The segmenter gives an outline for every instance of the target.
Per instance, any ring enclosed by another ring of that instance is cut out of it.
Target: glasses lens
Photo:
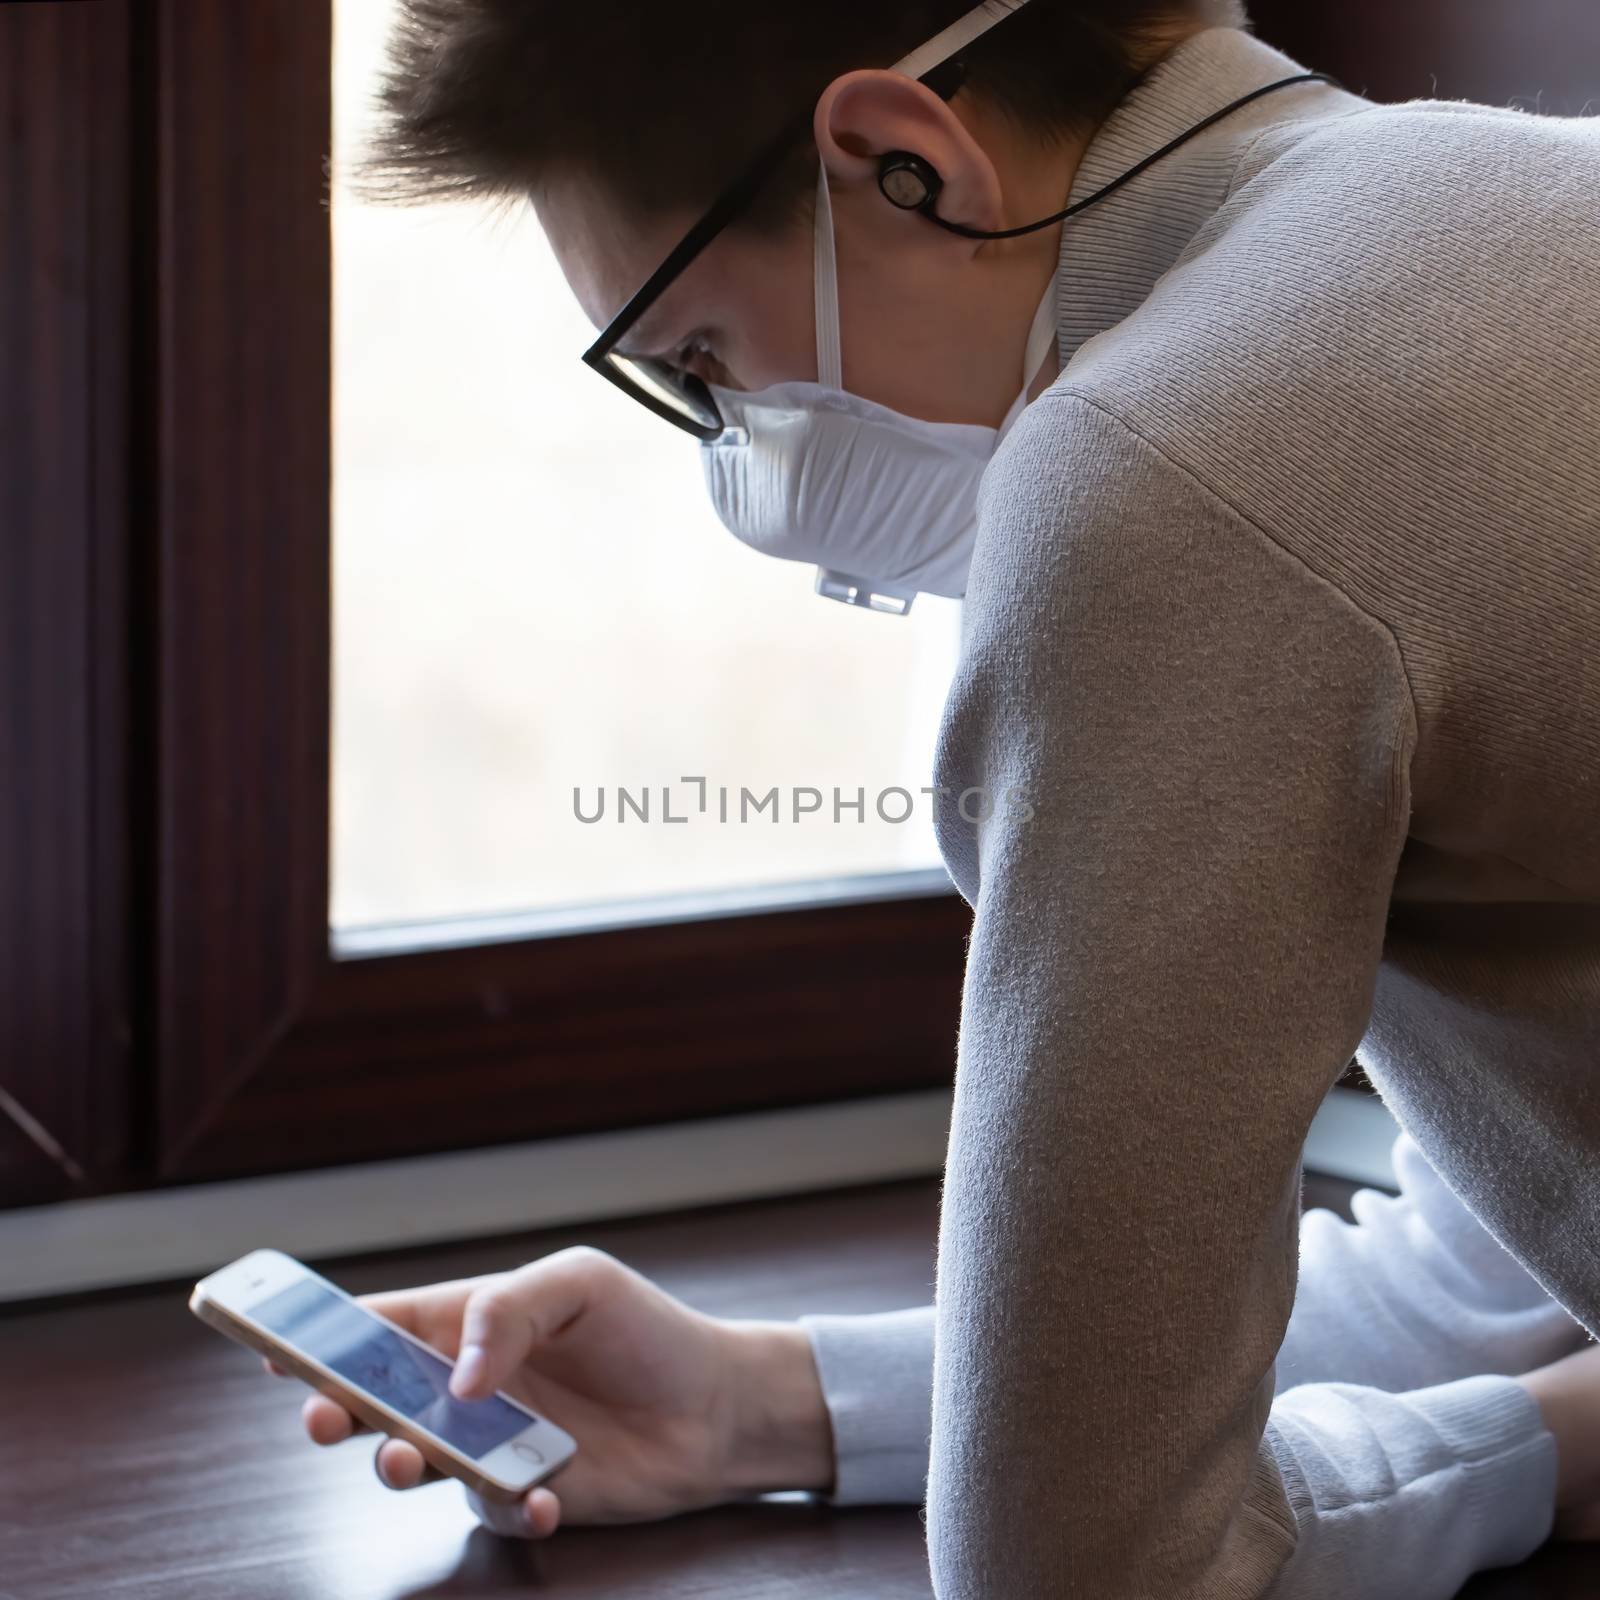
[[[698,378],[661,361],[630,357],[612,352],[605,357],[606,361],[628,386],[666,407],[677,415],[690,430],[701,434],[721,432],[723,422],[715,401],[705,384]]]

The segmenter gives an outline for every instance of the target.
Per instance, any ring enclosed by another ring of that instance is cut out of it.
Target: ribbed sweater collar
[[[1363,102],[1329,86],[1313,82],[1264,97],[1189,142],[1119,191],[1062,226],[1058,324],[1060,360],[1063,370],[1087,341],[1131,315],[1224,201],[1245,143],[1268,125],[1296,118],[1325,115],[1340,100],[1355,108]],[[1073,184],[1070,203],[1084,199],[1208,116],[1255,89],[1308,69],[1239,29],[1220,28],[1203,31],[1181,44],[1142,78],[1099,129],[1085,153]]]

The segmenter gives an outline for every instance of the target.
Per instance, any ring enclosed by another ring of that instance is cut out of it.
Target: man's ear
[[[1003,227],[1003,190],[993,162],[953,109],[928,87],[902,74],[884,70],[860,70],[842,75],[829,85],[817,103],[813,126],[819,154],[835,186],[870,188],[876,195],[881,159],[891,151],[905,151],[926,160],[944,181],[936,208],[941,217],[986,231]],[[928,229],[927,219],[895,207],[888,199],[877,196],[886,226],[912,225]]]

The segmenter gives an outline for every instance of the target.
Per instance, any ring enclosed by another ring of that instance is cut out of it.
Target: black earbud
[[[903,210],[916,211],[931,216],[943,186],[943,181],[938,172],[923,157],[904,151],[890,151],[880,160],[878,187],[890,203]]]

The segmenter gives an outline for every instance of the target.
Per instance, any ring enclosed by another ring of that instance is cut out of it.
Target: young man
[[[406,191],[529,196],[604,346],[594,364],[702,439],[717,508],[743,538],[825,568],[832,591],[892,607],[920,587],[965,596],[962,654],[937,752],[942,854],[974,912],[933,1307],[879,1317],[713,1324],[597,1252],[564,1252],[501,1278],[384,1298],[379,1306],[461,1355],[459,1393],[515,1382],[583,1441],[579,1461],[523,1507],[519,1531],[664,1514],[762,1488],[813,1487],[841,1501],[926,1498],[933,1579],[943,1599],[1453,1595],[1473,1570],[1521,1560],[1549,1534],[1595,1535],[1600,1478],[1600,1258],[1600,125],[1439,102],[1383,109],[1322,81],[1250,36],[1234,8],[1201,0],[937,0],[633,6],[614,0],[413,0],[397,42],[378,177]],[[1400,1201],[1366,1196],[1359,1229],[1300,1213],[1300,1150],[1315,1109],[1356,1050],[1400,1122]],[[618,313],[730,183],[727,223]],[[792,115],[802,134],[739,191],[738,175]],[[307,1425],[324,1443],[349,1433],[349,1418],[315,1399]],[[381,1467],[396,1485],[418,1480],[415,1452],[391,1442]]]

